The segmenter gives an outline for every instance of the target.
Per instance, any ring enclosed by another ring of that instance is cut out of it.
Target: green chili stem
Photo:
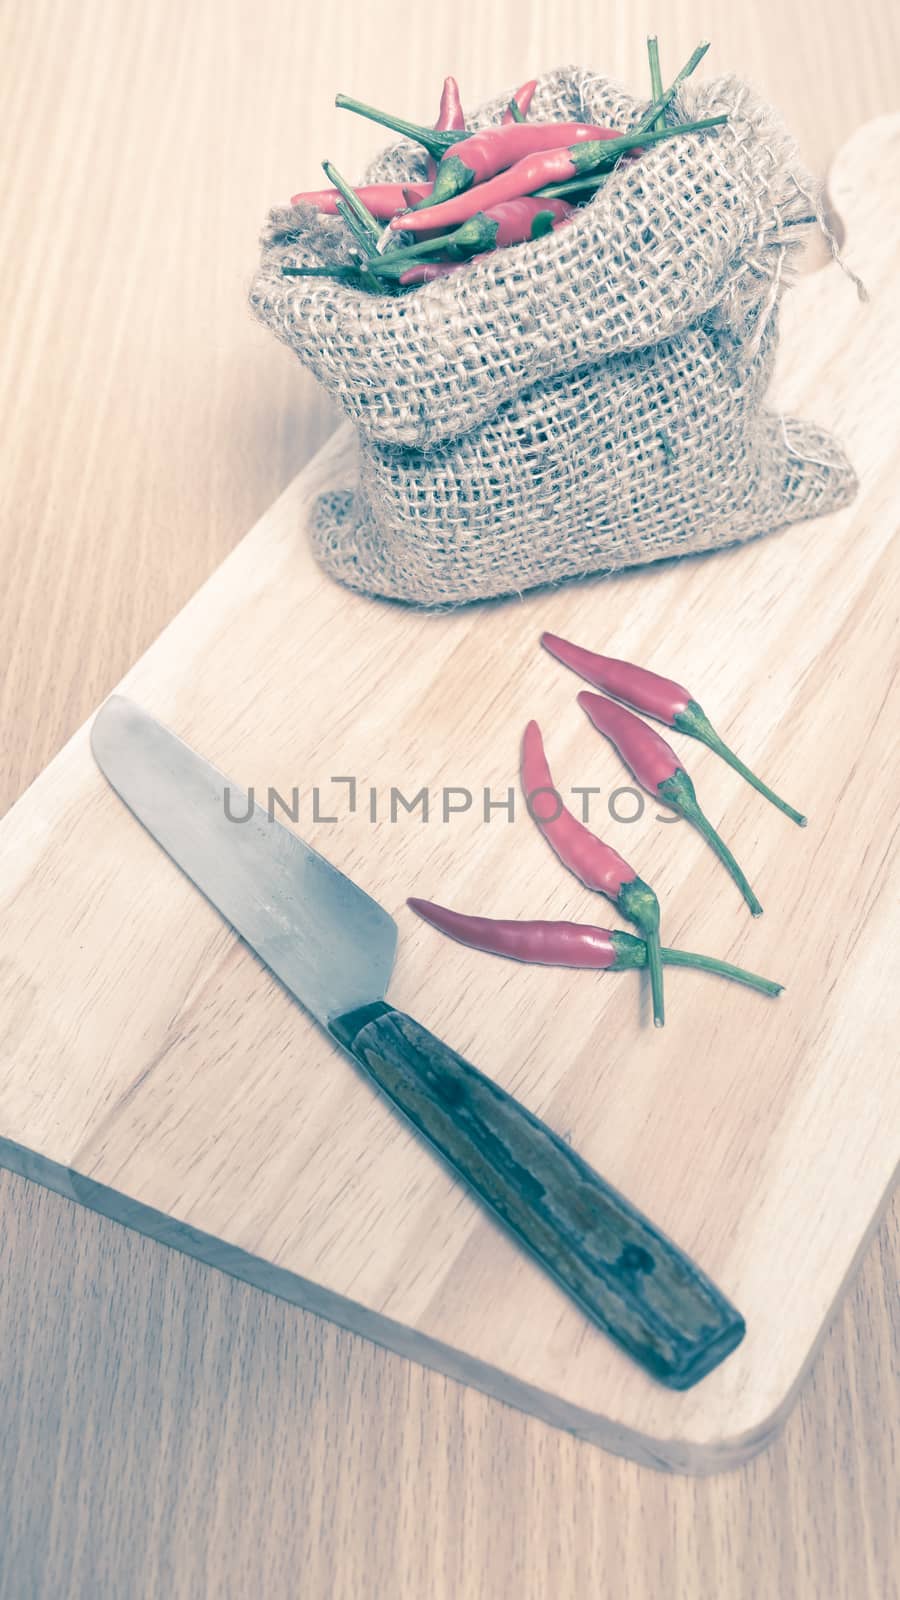
[[[678,729],[703,742],[744,778],[750,785],[799,826],[807,826],[807,818],[777,795],[766,783],[755,775],[746,765],[724,742],[714,729],[700,706],[692,700],[685,710],[676,716],[675,725]]]
[[[661,949],[661,958],[664,965],[673,965],[707,971],[743,984],[769,996],[776,996],[782,992],[784,986],[759,976],[732,964],[710,957],[667,947]]]
[[[361,226],[372,238],[376,242],[380,239],[382,228],[365,204],[330,161],[322,161],[323,171],[331,184],[338,190],[348,208]]]
[[[618,139],[604,142],[604,150],[595,161],[587,160],[583,168],[575,177],[533,192],[541,198],[563,198],[591,187],[598,190],[611,174],[605,170],[608,162],[612,168],[623,153],[633,149],[643,149],[650,145],[683,133],[702,131],[708,128],[725,124],[728,116],[718,116],[664,128],[658,132],[637,130]],[[598,141],[585,142],[594,144]]]
[[[326,277],[349,281],[367,277],[363,269],[342,264],[336,264],[332,266],[320,266],[298,267],[283,266],[281,270],[284,276],[295,277]]]
[[[651,145],[676,136],[701,131],[727,123],[727,116],[723,114],[684,123],[654,131],[639,129],[615,139],[606,141],[586,141],[582,144],[572,146],[570,152],[577,176],[614,162],[627,151],[638,148],[643,149]]]
[[[367,263],[372,259],[371,239],[366,230],[343,200],[338,200],[336,204],[337,212],[354,238],[363,259],[359,269],[364,285],[371,290],[379,291],[380,287],[377,280],[368,269]]]
[[[660,954],[662,965],[695,968],[745,985],[769,996],[776,996],[782,992],[783,986],[732,964],[718,959],[669,947],[661,947]],[[649,966],[648,941],[616,929],[612,934],[612,942],[616,952],[616,960],[612,970],[644,969]]]
[[[713,849],[731,875],[754,917],[762,914],[763,909],[743,872],[732,853],[700,808],[697,807],[684,813]]]
[[[637,926],[646,943],[647,951],[647,963],[650,975],[655,1026],[662,1027],[665,1021],[662,966],[660,956],[659,926],[660,920],[659,903],[654,891],[638,876],[621,884],[615,902],[622,914]]]
[[[399,279],[405,271],[414,266],[437,264],[447,261],[446,255],[442,255],[439,249],[434,249],[429,253],[423,251],[410,260],[403,251],[403,258],[399,260],[395,258],[401,252],[392,252],[390,256],[379,258],[372,263],[372,274],[379,280]]]
[[[604,142],[604,150],[594,158],[586,158],[584,168],[573,178],[568,178],[558,184],[551,184],[545,189],[535,189],[535,194],[543,198],[564,198],[593,186],[595,191],[610,177],[606,170],[608,162],[611,170],[620,156],[631,150],[644,150],[651,144],[660,144],[661,139],[672,139],[676,133],[700,133],[707,128],[718,128],[730,118],[724,117],[700,117],[697,122],[680,122],[673,128],[661,128],[657,131],[644,128],[645,118],[632,133],[623,133],[620,139],[610,139]],[[591,138],[581,149],[600,141]],[[580,147],[573,145],[573,158]],[[669,99],[674,92],[674,88],[669,93]]]
[[[697,802],[693,784],[685,771],[679,768],[675,774],[658,785],[658,794],[663,801],[675,807],[694,825],[725,866],[740,891],[752,914],[757,917],[762,914],[763,909],[731,851],[708,820]]]
[[[507,109],[514,122],[520,124],[525,122],[525,118],[521,111],[514,96],[509,103]]]
[[[651,85],[651,97],[654,104],[662,98],[663,90],[659,58],[658,41],[656,36],[648,36],[647,43]],[[662,113],[660,113],[652,125],[655,130],[663,127]]]
[[[414,262],[447,259],[464,259],[470,254],[489,250],[494,247],[499,227],[498,223],[483,213],[478,213],[447,234],[421,241],[411,246],[399,247],[371,262],[372,271],[389,276],[401,272]]]
[[[800,827],[807,827],[807,817],[783,800],[762,780],[757,777],[736,754],[727,747],[717,735],[715,738],[708,738],[703,741],[745,779],[749,784]]]
[[[364,256],[368,255],[371,243],[371,237],[343,200],[337,200],[336,205],[336,211],[345,224]]]
[[[374,243],[371,233],[351,208],[342,198],[336,202],[336,210],[353,238],[362,258],[360,268],[362,275],[369,280],[371,286],[375,281],[367,269],[368,262],[374,254]]]
[[[647,959],[650,978],[655,1026],[660,1027],[664,1026],[665,1019],[663,987],[662,956],[658,933],[648,931],[646,935]]]
[[[455,143],[469,136],[471,130],[454,130],[442,131],[431,129],[381,111],[364,103],[339,93],[335,99],[335,105],[339,108],[347,109],[389,128],[422,145],[437,160]]]
[[[654,127],[662,113],[674,98],[681,83],[687,78],[692,75],[710,47],[708,41],[703,41],[694,51],[691,56],[679,72],[671,85],[655,103],[651,105],[639,123],[636,131],[646,132]]]
[[[546,198],[565,198],[578,193],[583,193],[591,197],[600,189],[607,180],[608,174],[604,173],[589,173],[582,177],[578,177],[534,191],[537,197]]]
[[[662,129],[658,132],[634,132],[614,141],[606,141],[604,153],[598,157],[596,163],[586,161],[584,169],[573,178],[536,190],[535,195],[544,198],[564,198],[591,188],[596,192],[606,181],[610,174],[606,169],[607,162],[613,167],[623,153],[633,149],[641,149],[678,134],[699,131],[727,123],[727,116],[722,115]]]

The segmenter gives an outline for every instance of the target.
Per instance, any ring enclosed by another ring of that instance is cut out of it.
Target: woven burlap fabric
[[[618,168],[591,203],[557,234],[494,255],[402,298],[368,295],[326,279],[285,279],[280,266],[343,260],[350,250],[343,224],[300,206],[272,212],[250,301],[260,319],[295,350],[359,427],[359,484],[318,501],[312,531],[317,556],[330,572],[353,587],[433,606],[513,593],[544,583],[734,542],[836,507],[853,496],[855,477],[837,445],[817,427],[766,414],[763,401],[774,355],[778,302],[803,231],[796,222],[817,209],[816,193],[776,116],[738,81],[727,79],[684,89],[671,116],[681,119],[727,113],[728,125],[706,134],[677,136]],[[605,78],[569,68],[541,80],[530,116],[632,126],[646,107]],[[366,179],[421,176],[423,154],[405,143],[382,154]],[[500,97],[471,120],[480,125],[498,120],[507,97]]]

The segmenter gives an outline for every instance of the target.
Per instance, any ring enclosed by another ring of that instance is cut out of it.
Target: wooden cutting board
[[[847,230],[847,257],[871,290],[865,307],[834,264],[802,281],[786,300],[777,406],[836,428],[860,472],[861,492],[847,511],[741,548],[461,612],[430,615],[348,594],[321,576],[309,557],[304,527],[312,496],[351,473],[345,429],[292,484],[120,685],[242,784],[298,798],[298,830],[388,907],[400,924],[400,953],[391,996],[542,1116],[696,1258],[747,1317],[747,1339],[725,1364],[687,1394],[668,1393],[631,1364],[495,1225],[273,980],[123,808],[95,769],[83,727],[0,826],[0,1161],[20,1173],[409,1356],[640,1461],[700,1472],[732,1466],[766,1443],[785,1416],[836,1301],[871,1235],[895,1174],[900,1136],[897,988],[890,971],[899,929],[900,874],[889,847],[896,814],[900,563],[896,532],[900,117],[868,124],[839,154],[831,194]],[[519,734],[530,715],[542,721],[559,787],[595,786],[593,821],[659,890],[667,941],[733,959],[788,984],[775,1003],[696,973],[669,973],[667,1029],[653,1030],[640,977],[525,968],[462,949],[417,922],[404,906],[412,892],[485,913],[614,921],[613,913],[559,869],[523,810],[483,809],[515,792]],[[768,912],[753,923],[716,860],[687,825],[662,822],[651,804],[633,823],[609,818],[607,801],[629,778],[575,705],[576,681],[537,648],[542,627],[671,673],[694,688],[727,739],[811,820],[801,832],[698,746],[681,741],[704,806],[734,846]],[[394,805],[427,788],[431,815]]]

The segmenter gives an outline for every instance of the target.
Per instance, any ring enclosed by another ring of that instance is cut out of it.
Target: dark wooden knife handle
[[[413,1019],[381,1001],[333,1021],[331,1031],[403,1113],[603,1329],[657,1379],[671,1388],[686,1389],[701,1379],[735,1348],[744,1335],[745,1321],[703,1272],[539,1119]]]

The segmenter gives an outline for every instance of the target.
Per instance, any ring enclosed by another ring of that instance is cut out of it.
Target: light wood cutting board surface
[[[200,0],[132,9],[107,0],[39,0],[7,11],[1,21],[8,135],[1,154],[7,230],[0,289],[11,353],[4,396],[4,496],[0,526],[0,809],[7,808],[324,439],[334,419],[318,388],[245,312],[257,223],[271,199],[313,176],[307,157],[328,154],[353,173],[372,150],[372,132],[330,110],[335,86],[427,115],[438,75],[455,69],[466,93],[481,96],[554,60],[591,60],[639,83],[647,30],[660,29],[664,55],[685,56],[701,34],[713,39],[710,67],[736,67],[784,112],[816,172],[857,125],[896,105],[897,9],[880,0],[850,9],[825,0],[814,16],[796,0],[739,9],[723,0],[510,6],[439,9],[338,0],[324,13],[300,0]],[[284,1595],[381,1600],[562,1594],[743,1600],[765,1593],[881,1600],[896,1589],[896,1385],[898,1202],[891,1207],[778,1440],[738,1471],[701,1479],[662,1474],[597,1449],[19,1178],[0,1171],[0,1595]]]
[[[847,441],[863,486],[848,512],[727,553],[451,615],[424,614],[345,594],[314,568],[303,533],[312,495],[353,471],[344,432],[311,464],[129,674],[122,687],[241,782],[301,795],[300,831],[397,915],[402,943],[391,995],[545,1118],[701,1262],[746,1315],[748,1336],[730,1360],[687,1395],[668,1394],[617,1352],[508,1240],[295,1006],[136,825],[93,769],[83,729],[7,817],[2,832],[4,1062],[0,1123],[5,1163],[557,1424],[644,1461],[704,1472],[741,1461],[782,1421],[829,1314],[876,1222],[897,1163],[896,998],[881,980],[898,908],[884,752],[896,723],[897,586],[892,440],[880,423],[900,353],[889,293],[899,242],[882,224],[900,169],[898,123],[887,119],[862,130],[841,154],[832,180],[853,261],[873,295],[865,309],[834,265],[803,282],[790,301],[777,403],[833,425]],[[655,817],[604,829],[660,891],[668,941],[720,953],[788,983],[777,1004],[693,975],[672,975],[666,1034],[651,1030],[635,979],[520,968],[462,950],[415,923],[402,902],[413,891],[497,915],[596,918],[596,903],[556,869],[526,816],[482,815],[484,788],[497,800],[514,784],[520,729],[535,714],[546,729],[557,781],[597,785],[603,799],[628,780],[574,703],[575,682],[536,649],[542,626],[667,671],[693,686],[729,739],[812,816],[802,834],[705,755],[689,751],[703,804],[733,841],[769,912],[756,926],[700,839]],[[427,786],[432,816],[385,815],[393,787],[409,797]],[[339,775],[356,778],[357,809],[341,815]],[[449,791],[475,795],[468,810],[442,818]]]

